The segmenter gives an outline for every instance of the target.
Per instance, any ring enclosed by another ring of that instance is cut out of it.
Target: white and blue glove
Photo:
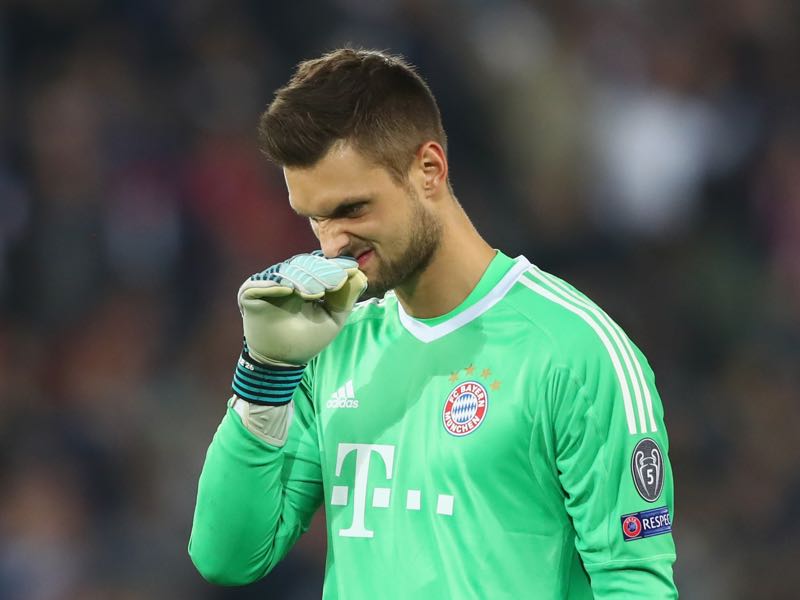
[[[241,286],[238,293],[238,303],[243,320],[245,344],[234,374],[232,388],[235,395],[249,402],[264,405],[280,405],[288,403],[300,381],[306,364],[332,341],[344,325],[355,303],[368,286],[366,276],[359,270],[357,261],[348,257],[326,258],[318,251],[313,253],[297,255],[250,277]]]

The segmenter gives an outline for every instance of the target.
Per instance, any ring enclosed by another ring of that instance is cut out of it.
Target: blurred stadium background
[[[324,531],[319,521],[267,583],[231,591],[207,585],[195,572],[185,552],[203,452],[223,412],[241,333],[234,293],[243,277],[287,255],[315,246],[306,223],[291,215],[279,172],[262,161],[253,145],[256,118],[297,61],[348,42],[402,53],[419,66],[439,98],[451,144],[451,171],[456,193],[488,240],[512,255],[520,253],[581,287],[623,325],[652,362],[665,406],[676,485],[677,579],[684,599],[798,598],[800,586],[800,138],[800,4],[791,0],[604,1],[440,0],[295,0],[288,2],[229,0],[5,0],[0,9],[0,597],[6,600],[319,598],[324,561]]]

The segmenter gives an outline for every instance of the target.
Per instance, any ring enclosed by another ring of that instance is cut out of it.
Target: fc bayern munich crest
[[[484,386],[474,381],[468,381],[460,384],[451,391],[444,405],[442,416],[444,428],[451,434],[455,436],[464,436],[469,434],[479,427],[485,418],[488,406],[488,395]]]

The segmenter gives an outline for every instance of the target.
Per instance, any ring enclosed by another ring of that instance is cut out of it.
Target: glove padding
[[[249,354],[255,360],[265,364],[292,365],[303,365],[323,350],[336,336],[345,322],[355,303],[368,286],[366,276],[359,270],[357,261],[348,257],[326,258],[319,252],[297,255],[252,276],[241,285],[238,294],[238,303],[243,320],[244,332]]]

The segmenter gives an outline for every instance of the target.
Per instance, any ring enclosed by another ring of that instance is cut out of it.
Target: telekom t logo
[[[339,530],[339,535],[347,537],[374,537],[374,532],[365,528],[365,510],[370,456],[374,450],[383,460],[387,480],[391,480],[394,458],[394,446],[366,444],[340,443],[338,446],[335,475],[340,476],[345,457],[352,452],[356,451],[356,468],[354,485],[353,520],[350,528]],[[332,493],[331,503],[345,505],[347,501],[348,488],[344,486],[334,486]],[[390,492],[390,488],[375,488],[374,495],[374,500],[384,507],[388,506]]]
[[[348,455],[355,451],[355,471],[353,497],[353,519],[350,526],[339,530],[339,536],[370,538],[374,537],[374,531],[366,528],[365,521],[369,466],[372,453],[378,454],[384,464],[386,481],[391,480],[393,473],[395,445],[344,443],[338,443],[335,473],[337,477],[341,476],[343,464]],[[388,508],[390,503],[391,489],[387,487],[374,487],[371,505],[376,508]],[[336,506],[346,506],[348,502],[349,486],[333,486],[331,493],[330,504]],[[441,515],[452,515],[454,498],[452,495],[438,494],[436,512]],[[406,510],[421,510],[421,490],[407,489]]]

